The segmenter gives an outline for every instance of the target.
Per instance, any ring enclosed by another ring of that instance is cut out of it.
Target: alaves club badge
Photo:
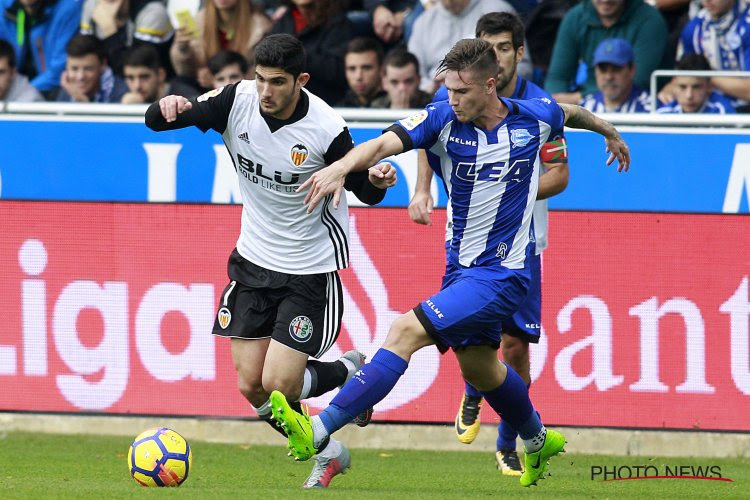
[[[300,144],[296,144],[291,150],[290,155],[291,153],[291,159],[295,166],[299,166],[304,163],[308,156],[308,150],[305,145]]]
[[[299,342],[305,342],[310,339],[313,331],[313,325],[310,319],[305,316],[297,316],[289,323],[289,332],[293,339]]]
[[[226,329],[231,321],[231,312],[225,307],[221,307],[218,312],[217,319],[219,324],[222,329]]]

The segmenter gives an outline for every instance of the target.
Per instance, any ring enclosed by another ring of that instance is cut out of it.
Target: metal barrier
[[[141,120],[148,106],[144,105],[102,104],[82,103],[32,103],[4,102],[0,108],[0,120],[16,120],[43,115],[75,118],[79,119],[93,117],[90,121],[106,121],[108,117],[132,117],[133,121]],[[614,113],[602,113],[598,115],[616,125],[655,127],[687,127],[702,126],[736,128],[750,128],[750,115],[671,114],[664,115],[636,113],[632,114]],[[341,115],[353,126],[360,124],[389,124],[419,110],[339,108]],[[655,78],[662,76],[671,76],[687,72],[659,70],[652,73],[652,98],[655,98]],[[694,73],[706,73],[716,76],[750,76],[748,72],[690,72]]]

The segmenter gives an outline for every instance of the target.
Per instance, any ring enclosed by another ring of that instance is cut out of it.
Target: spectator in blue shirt
[[[711,82],[709,77],[690,76],[675,76],[671,83],[676,100],[659,108],[656,113],[699,113],[732,114],[736,112],[729,99],[717,92],[712,90]],[[677,64],[675,69],[682,70],[711,70],[710,65],[704,56],[697,54],[690,54],[683,57]]]
[[[750,3],[746,0],[702,0],[703,8],[683,29],[678,53],[678,58],[685,54],[700,54],[706,57],[712,69],[717,70],[750,71]],[[738,77],[712,77],[712,84],[721,91],[735,100],[734,105],[746,105],[750,100],[750,79]]]
[[[580,105],[593,112],[650,112],[648,93],[641,88],[634,84],[635,69],[633,48],[627,40],[620,38],[610,38],[602,41],[595,50],[593,61],[595,68],[595,75],[598,92],[587,95]]]
[[[127,84],[120,78],[115,76],[111,68],[107,65],[106,48],[101,40],[92,35],[80,35],[73,36],[66,46],[67,61],[59,83],[61,87],[56,101],[66,102],[119,103],[124,94],[128,91]]]

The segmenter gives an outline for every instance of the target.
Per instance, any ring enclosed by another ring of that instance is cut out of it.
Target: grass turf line
[[[518,478],[504,477],[495,469],[493,453],[483,452],[443,452],[388,450],[352,450],[352,468],[347,475],[336,477],[327,492],[304,492],[313,495],[324,494],[332,498],[480,498],[500,495],[504,498],[523,498],[544,496],[550,498],[739,498],[750,496],[750,473],[745,459],[666,458],[591,456],[566,454],[552,459],[550,469],[553,476],[540,482],[539,486],[526,489],[518,485]],[[312,466],[312,462],[295,463],[287,457],[282,443],[277,447],[190,442],[193,452],[193,467],[186,482],[179,488],[143,488],[129,476],[126,457],[130,440],[124,437],[59,435],[28,433],[0,434],[0,494],[4,499],[15,498],[131,498],[135,495],[177,495],[182,498],[278,498],[282,496],[302,494],[301,486]],[[723,476],[733,479],[734,483],[677,479],[604,482],[591,479],[591,466],[654,465],[662,472],[665,465],[719,465]],[[446,439],[452,439],[453,435],[446,431]]]

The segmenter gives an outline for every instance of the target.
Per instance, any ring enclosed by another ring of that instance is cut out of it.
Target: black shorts
[[[266,269],[243,258],[235,249],[230,256],[228,263],[228,274],[231,281],[221,295],[217,314],[213,329],[213,334],[227,337],[249,339],[271,338],[295,350],[317,358],[323,355],[335,342],[340,332],[343,309],[342,286],[337,272],[306,275],[287,274]]]

